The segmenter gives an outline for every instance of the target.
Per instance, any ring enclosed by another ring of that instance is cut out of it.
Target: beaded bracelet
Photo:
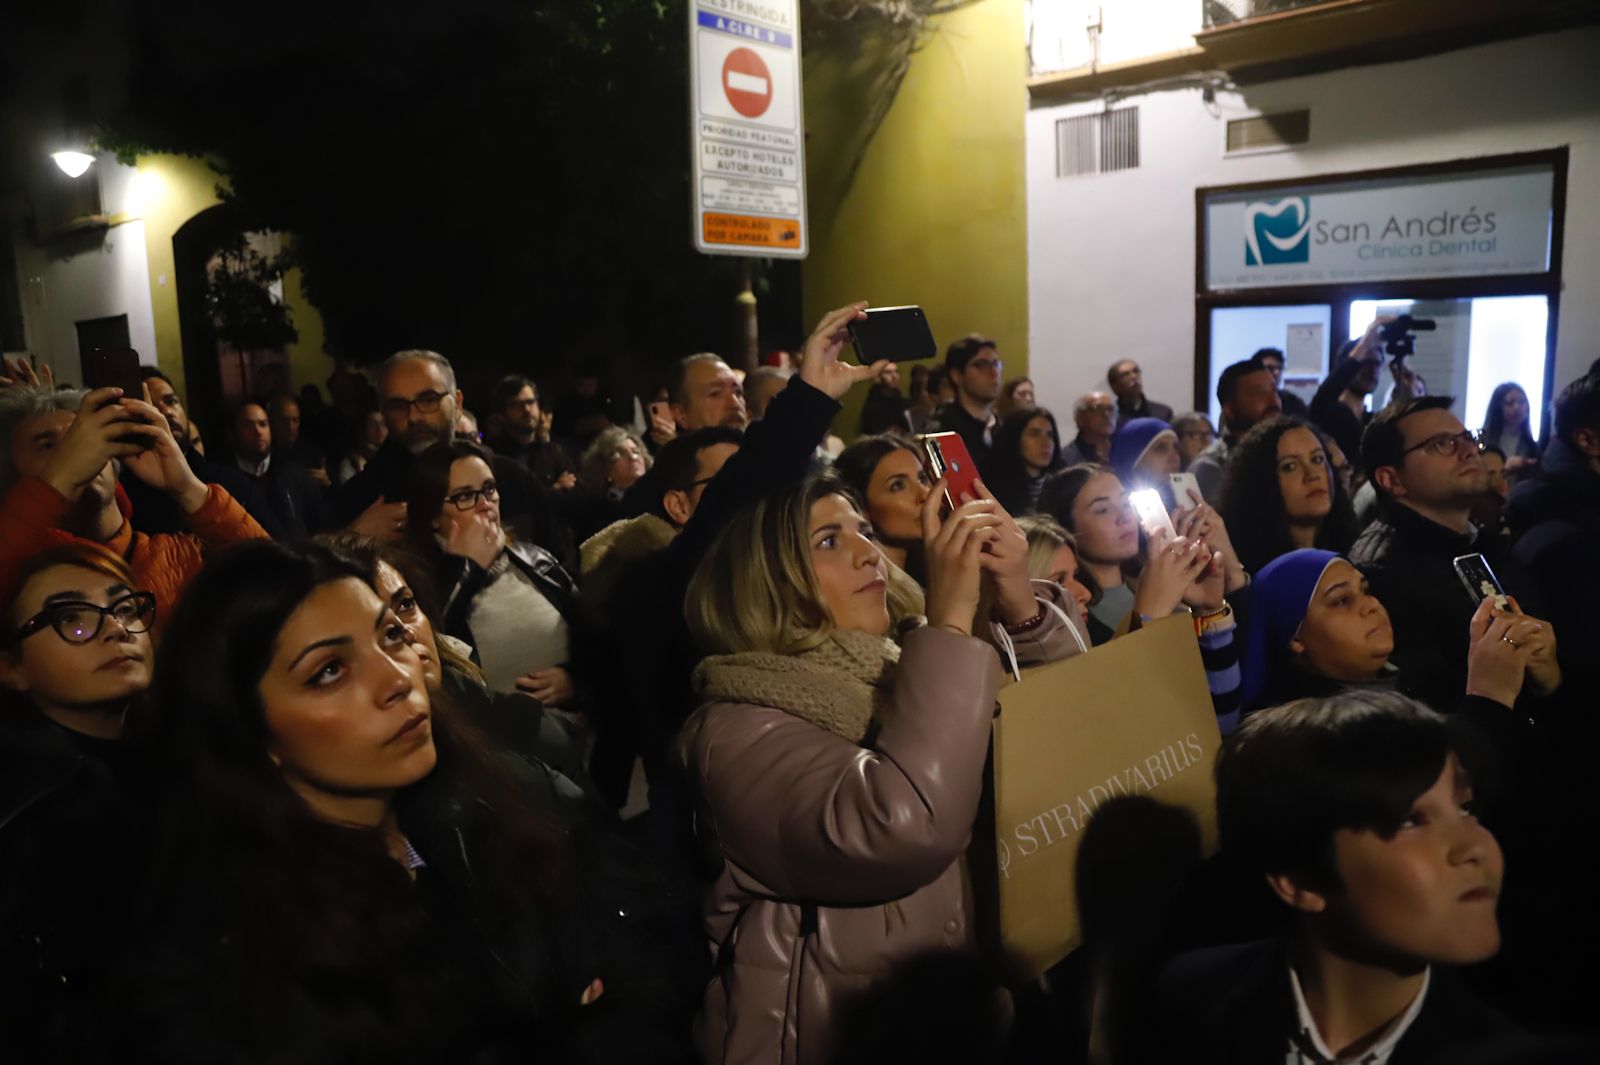
[[[1035,616],[1028,620],[1014,624],[1002,622],[1002,626],[1008,635],[1020,635],[1031,631],[1042,625],[1046,617],[1046,607],[1041,603]]]

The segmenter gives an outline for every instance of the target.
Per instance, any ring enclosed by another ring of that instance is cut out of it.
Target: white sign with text
[[[1207,195],[1204,215],[1207,288],[1213,290],[1449,277],[1539,274],[1550,270],[1554,170],[1548,164],[1487,172],[1329,184],[1308,184]]]
[[[806,212],[798,0],[692,0],[689,5],[691,122],[694,175],[694,237],[697,249],[706,253],[802,258],[810,244]]]

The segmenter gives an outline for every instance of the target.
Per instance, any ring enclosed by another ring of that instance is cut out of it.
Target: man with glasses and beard
[[[1370,580],[1371,590],[1387,608],[1395,634],[1394,663],[1416,688],[1411,694],[1432,705],[1451,705],[1467,672],[1470,624],[1477,604],[1466,593],[1452,563],[1461,555],[1482,554],[1523,613],[1544,618],[1533,583],[1497,538],[1481,535],[1470,519],[1473,505],[1486,488],[1487,475],[1475,437],[1452,411],[1453,398],[1424,395],[1387,407],[1373,418],[1362,439],[1362,464],[1379,493],[1379,516],[1356,541],[1348,556]],[[1548,696],[1560,683],[1560,671],[1554,667],[1555,645],[1552,637],[1548,646],[1534,650],[1528,673],[1533,688]]]
[[[386,542],[398,538],[404,526],[414,458],[433,444],[452,441],[463,398],[449,360],[436,352],[414,349],[395,353],[380,366],[377,376],[378,402],[389,432],[386,440],[362,471],[338,488],[334,501],[335,521],[354,531]],[[568,566],[576,560],[570,530],[557,517],[537,476],[520,462],[496,455],[491,464],[501,496],[500,503],[503,520]]]

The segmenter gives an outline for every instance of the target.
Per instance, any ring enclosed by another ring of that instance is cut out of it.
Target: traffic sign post
[[[698,251],[714,254],[801,258],[808,253],[809,239],[805,187],[798,0],[690,0],[689,9],[692,153],[694,161],[694,238]]]

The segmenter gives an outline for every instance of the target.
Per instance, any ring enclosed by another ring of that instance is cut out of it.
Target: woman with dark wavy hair
[[[221,555],[202,570],[177,610],[158,656],[153,706],[132,728],[133,738],[165,787],[164,830],[145,928],[149,941],[133,954],[122,1023],[129,1059],[168,1062],[484,1061],[536,1056],[560,1060],[681,1060],[688,1020],[673,978],[656,979],[653,924],[635,905],[643,892],[619,905],[616,878],[592,876],[583,832],[561,808],[533,809],[477,731],[429,687],[412,635],[371,587],[364,567],[320,545],[263,543]]]
[[[1037,512],[1040,493],[1048,475],[1066,466],[1061,454],[1060,435],[1054,415],[1042,406],[1013,411],[1005,418],[993,434],[992,458],[993,474],[988,484],[1002,506],[1015,516]]]
[[[1272,560],[1299,548],[1317,548],[1338,553],[1348,551],[1358,531],[1350,499],[1328,460],[1329,441],[1306,420],[1294,417],[1284,417],[1258,425],[1231,451],[1219,509],[1231,535],[1238,558],[1247,572],[1255,573]]]

